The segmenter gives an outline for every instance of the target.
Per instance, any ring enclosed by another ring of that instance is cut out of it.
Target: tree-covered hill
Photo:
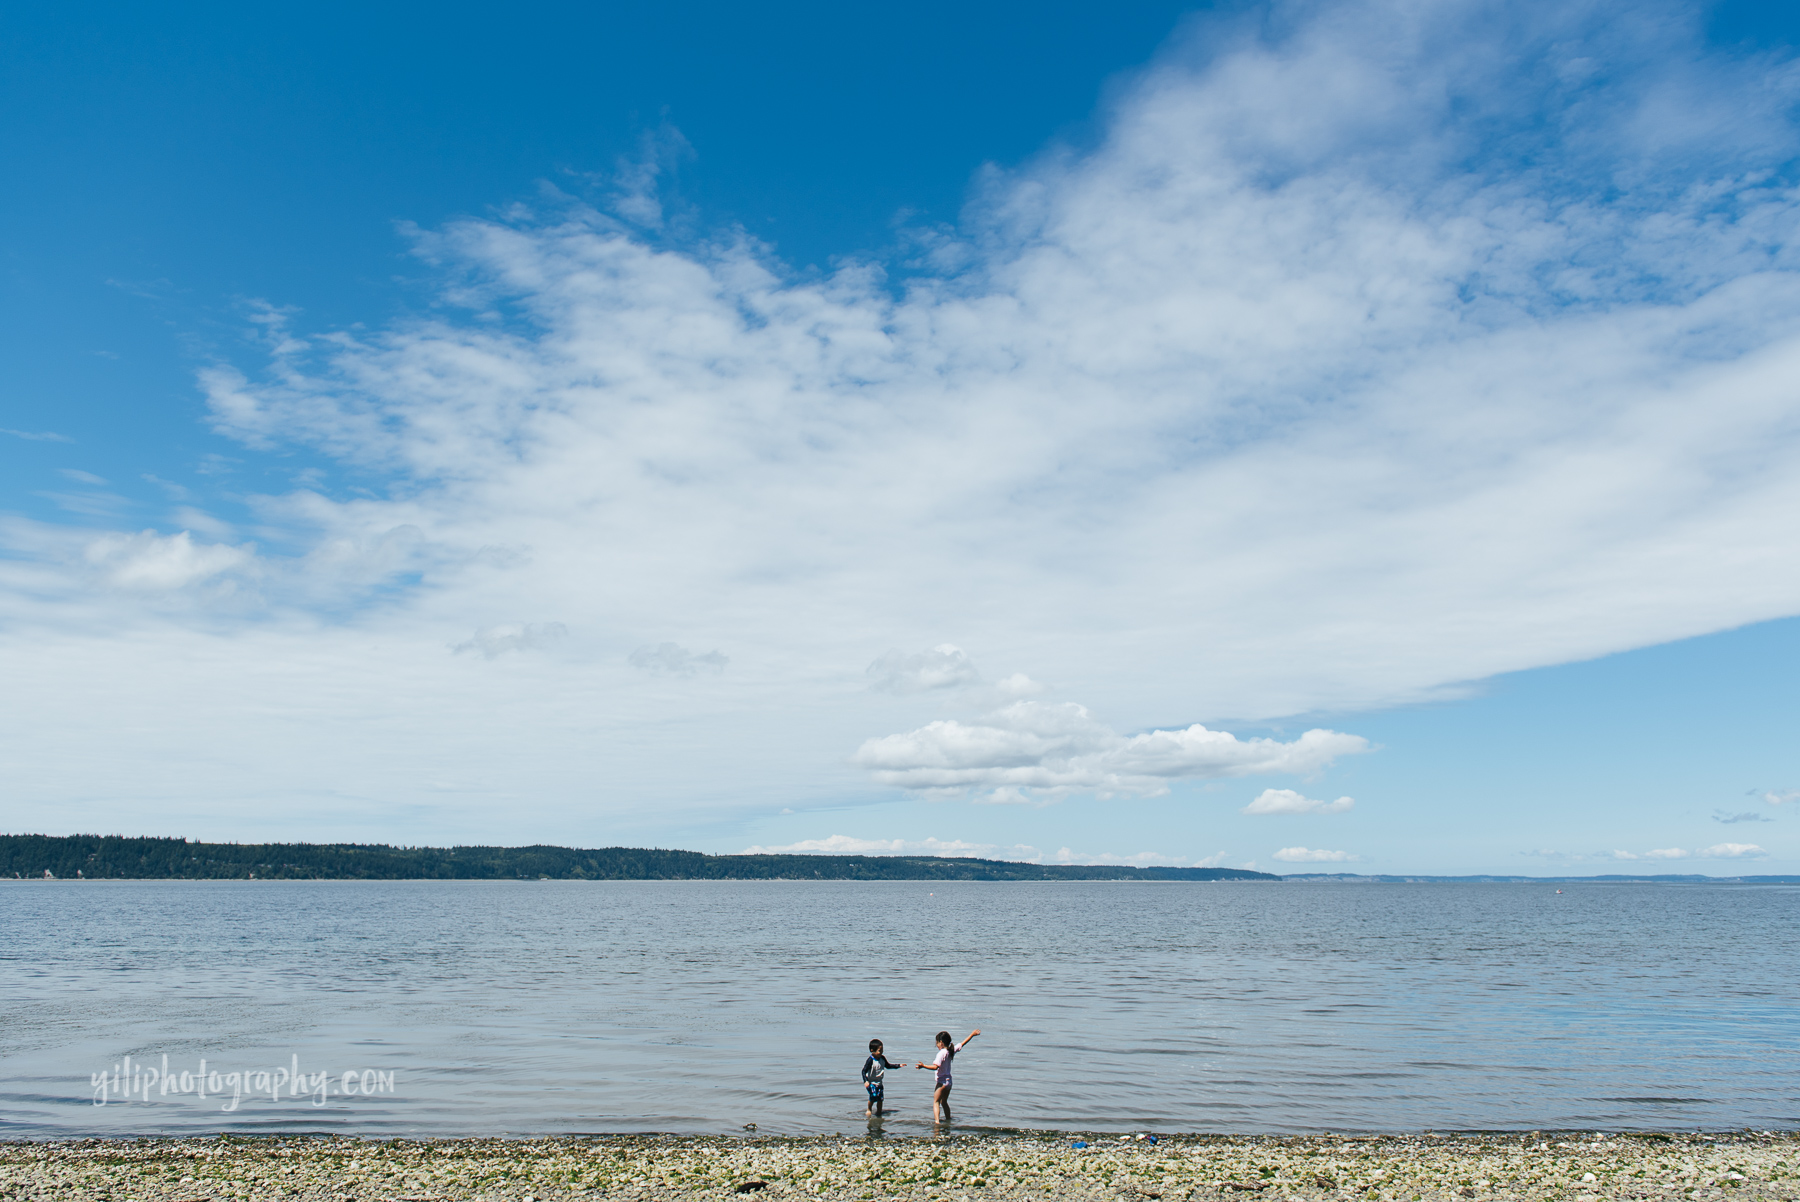
[[[1238,869],[1052,865],[974,859],[890,856],[785,855],[712,855],[680,850],[623,848],[577,849],[550,846],[421,848],[369,844],[249,844],[192,842],[183,839],[110,836],[0,835],[0,878],[75,879],[282,879],[391,880],[409,879],[518,880],[828,879],[841,880],[1144,880],[1153,881],[1280,880],[1275,875]]]

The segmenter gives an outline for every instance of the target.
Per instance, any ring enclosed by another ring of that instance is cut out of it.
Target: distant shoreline
[[[400,847],[382,844],[259,844],[207,843],[175,838],[80,835],[0,835],[0,881],[91,880],[538,880],[999,881],[1253,882],[1367,884],[1452,883],[1579,884],[1684,883],[1800,884],[1800,875],[1711,877],[1691,874],[1565,876],[1300,873],[1285,875],[1231,868],[1044,864],[956,857],[812,855],[710,855],[693,851],[615,847],[580,849],[543,845],[520,847]]]
[[[951,857],[811,855],[714,855],[682,850],[614,847],[581,849],[542,845],[522,847],[399,847],[382,844],[246,844],[194,842],[182,839],[93,836],[0,835],[0,879],[168,880],[824,880],[1021,881],[1119,880],[1130,881],[1280,881],[1274,874],[1241,869],[1040,864]]]

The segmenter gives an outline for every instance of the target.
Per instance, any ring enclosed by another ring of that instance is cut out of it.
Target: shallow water
[[[984,1032],[956,1062],[955,1118],[966,1126],[1271,1132],[1555,1128],[1660,1129],[1800,1126],[1800,1031],[1794,1019],[1800,889],[1771,885],[1425,885],[872,882],[25,882],[0,885],[0,1136],[296,1130],[433,1135],[663,1130],[777,1133],[862,1131],[860,1068],[870,1036],[884,1038],[891,1058],[928,1059],[937,1029]],[[95,1106],[95,1078],[125,1058],[176,1071],[291,1070],[332,1074],[324,1097],[225,1098],[160,1093]],[[887,1132],[929,1129],[929,1072],[889,1073]]]

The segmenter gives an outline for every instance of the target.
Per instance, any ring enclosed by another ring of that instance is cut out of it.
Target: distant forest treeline
[[[369,880],[436,879],[493,880],[622,880],[759,879],[1051,881],[1062,880],[1138,880],[1155,881],[1280,880],[1273,874],[1222,868],[1142,868],[1096,865],[1046,865],[990,860],[929,857],[809,855],[712,855],[680,850],[622,848],[576,849],[552,846],[417,848],[372,844],[230,844],[193,842],[182,839],[109,836],[0,835],[0,878],[74,879],[252,879]]]

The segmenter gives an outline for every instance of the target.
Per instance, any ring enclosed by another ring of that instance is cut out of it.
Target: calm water
[[[0,887],[0,1136],[280,1130],[450,1134],[662,1130],[777,1133],[862,1131],[861,1061],[873,1035],[897,1058],[926,1058],[938,1028],[984,1033],[956,1062],[955,1111],[963,1125],[1272,1132],[1486,1128],[1793,1128],[1800,1125],[1800,1030],[1795,1021],[1800,890],[1780,886],[1483,885],[663,882],[629,883],[153,883],[10,883]],[[353,1096],[241,1100],[175,1095],[93,1105],[93,1077],[126,1057],[173,1069],[328,1071],[334,1092],[351,1069]],[[928,1129],[929,1073],[890,1073],[888,1132]]]

